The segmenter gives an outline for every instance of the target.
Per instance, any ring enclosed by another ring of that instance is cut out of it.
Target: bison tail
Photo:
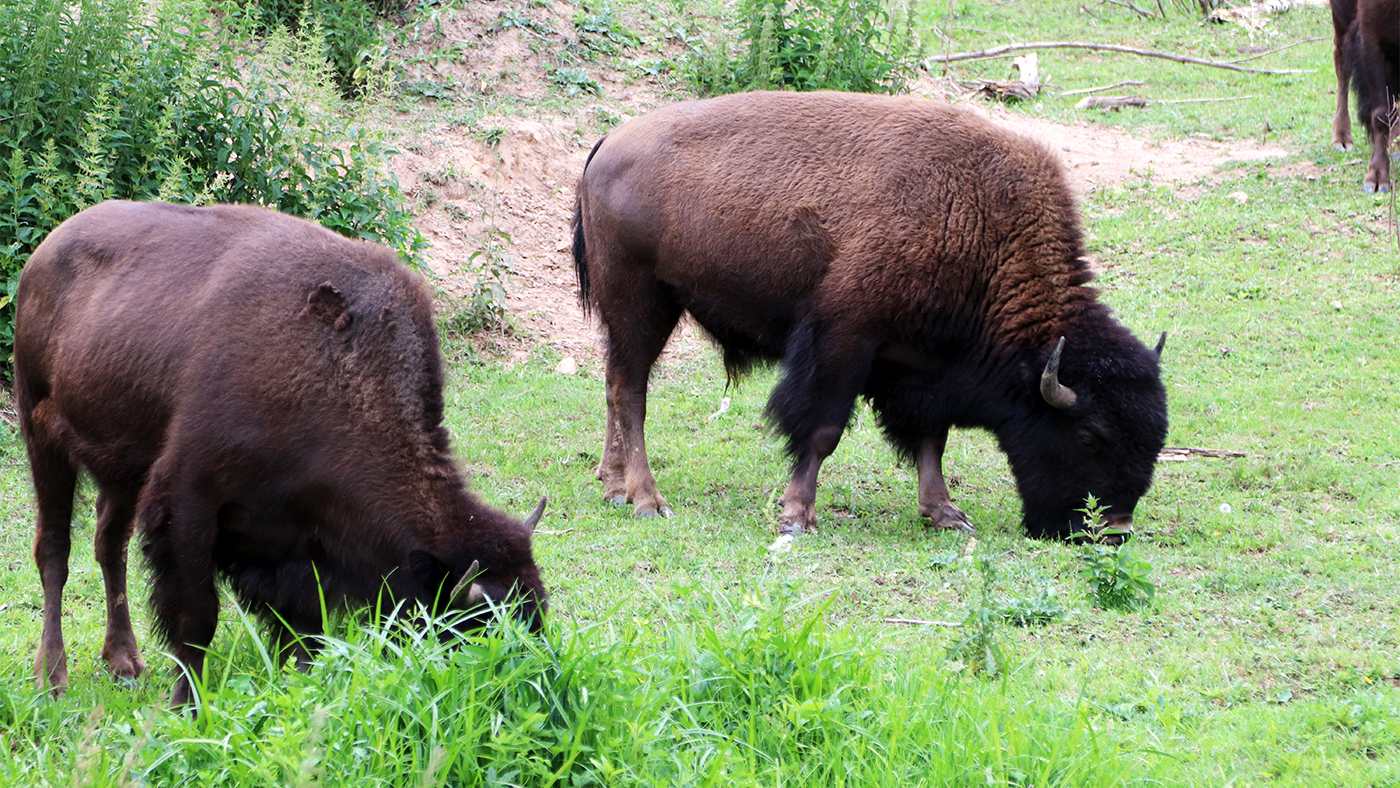
[[[590,283],[585,238],[583,228],[582,205],[582,178],[581,178],[575,201],[575,209],[572,222],[573,237],[572,242],[572,250],[579,287],[579,299],[586,317],[590,311],[591,305]],[[584,171],[586,175],[588,165],[606,139],[606,135],[596,142],[586,159]]]

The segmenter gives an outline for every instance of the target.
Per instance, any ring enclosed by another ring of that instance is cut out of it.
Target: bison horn
[[[480,585],[474,582],[475,578],[480,574],[478,561],[474,560],[451,593],[449,600],[449,609],[468,609],[476,607],[485,601],[485,594]]]
[[[545,510],[547,503],[547,496],[542,496],[534,510],[526,517],[523,524],[528,533],[533,533]]]
[[[1056,409],[1065,410],[1073,406],[1077,399],[1076,393],[1068,387],[1061,384],[1058,380],[1058,370],[1061,354],[1065,341],[1064,337],[1061,337],[1042,374],[1040,386],[1041,393],[1046,402]]]
[[[1164,329],[1161,334],[1159,339],[1154,349],[1154,352],[1158,359],[1160,360],[1166,341],[1167,333]]]

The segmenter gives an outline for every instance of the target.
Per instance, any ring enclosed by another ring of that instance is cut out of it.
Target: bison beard
[[[1090,493],[1108,506],[1104,522],[1124,526],[1149,484],[1168,424],[1157,356],[1114,320],[1088,283],[1077,210],[1057,162],[1039,146],[960,110],[918,99],[839,94],[750,93],[665,107],[621,126],[595,146],[579,184],[574,223],[574,254],[583,305],[600,316],[607,338],[607,428],[599,473],[606,501],[632,503],[637,516],[671,513],[648,467],[643,426],[648,372],[683,313],[689,312],[722,348],[732,377],[757,360],[781,360],[786,373],[769,400],[769,415],[787,438],[794,465],[778,524],[783,531],[812,529],[817,473],[849,422],[856,398],[867,397],[892,445],[919,469],[919,512],[939,527],[971,528],[949,496],[940,461],[950,426],[975,426],[993,430],[1010,462],[1022,498],[1024,526],[1030,535],[1066,537],[1086,526],[1079,510]]]
[[[67,573],[73,494],[80,467],[89,471],[98,489],[95,547],[106,585],[108,620],[103,654],[116,677],[133,678],[145,669],[130,623],[126,589],[127,543],[138,521],[152,577],[153,622],[184,670],[172,692],[175,706],[189,703],[218,619],[217,574],[274,630],[283,655],[308,662],[305,636],[320,633],[322,605],[420,603],[433,611],[476,606],[487,598],[510,603],[533,628],[540,625],[546,598],[531,551],[531,537],[544,503],[523,523],[482,503],[465,489],[443,428],[442,369],[430,295],[389,249],[344,238],[303,220],[248,206],[188,207],[108,201],[67,220],[40,245],[23,271],[17,301],[14,371],[17,406],[32,468],[38,512],[34,552],[44,591],[44,627],[34,667],[38,681],[60,693],[68,681],[61,625],[61,596]]]

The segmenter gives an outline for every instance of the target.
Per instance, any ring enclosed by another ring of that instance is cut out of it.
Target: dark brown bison
[[[108,618],[103,654],[116,677],[135,677],[145,668],[131,628],[126,591],[126,547],[136,520],[153,577],[153,622],[184,669],[172,694],[176,706],[191,702],[190,675],[199,675],[220,612],[216,574],[272,626],[284,651],[304,665],[309,655],[297,637],[319,632],[322,605],[421,603],[434,610],[476,605],[483,597],[517,601],[520,616],[538,626],[546,596],[531,552],[531,535],[543,505],[523,523],[485,505],[468,492],[448,452],[442,397],[443,373],[430,295],[387,248],[344,238],[308,222],[247,205],[193,208],[154,203],[107,202],[68,219],[39,246],[23,271],[17,298],[14,369],[16,400],[33,474],[38,512],[34,553],[44,592],[43,635],[34,666],[39,681],[61,691],[68,681],[61,625],[61,596],[67,573],[73,493],[80,467],[89,471],[98,488],[95,548],[105,578]]]
[[[798,531],[813,527],[817,471],[841,438],[858,395],[868,398],[890,442],[919,469],[919,512],[940,527],[969,527],[949,496],[940,465],[949,426],[981,426],[995,432],[1017,478],[1028,534],[1066,536],[1084,526],[1079,510],[1090,493],[1107,505],[1106,521],[1125,526],[1148,486],[1168,425],[1157,355],[1115,322],[1088,283],[1077,210],[1057,162],[1041,147],[959,109],[919,99],[840,94],[750,93],[668,106],[627,123],[597,143],[579,184],[574,227],[574,254],[583,303],[600,316],[607,338],[607,434],[598,473],[608,502],[633,502],[637,516],[670,513],[648,467],[643,428],[648,372],[682,313],[687,312],[720,344],[731,377],[757,361],[782,359],[786,374],[770,398],[769,413],[789,442],[795,470],[781,501],[780,529]]]
[[[1334,31],[1334,61],[1338,84],[1337,106],[1333,124],[1333,142],[1339,149],[1350,150],[1353,146],[1347,104],[1348,84],[1356,89],[1358,118],[1372,143],[1372,150],[1363,186],[1365,193],[1388,192],[1391,187],[1389,155],[1388,151],[1395,97],[1400,95],[1400,0],[1331,0]]]

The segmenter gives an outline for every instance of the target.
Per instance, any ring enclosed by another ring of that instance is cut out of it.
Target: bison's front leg
[[[814,505],[818,474],[823,461],[834,452],[849,421],[857,395],[864,389],[874,357],[875,344],[850,337],[830,337],[813,321],[797,328],[790,339],[784,362],[787,373],[770,398],[769,409],[779,427],[789,438],[789,448],[795,459],[792,477],[780,501],[782,508],[778,523],[779,532],[795,534],[815,529],[816,519]]]
[[[1332,127],[1332,143],[1338,150],[1349,151],[1354,148],[1348,104],[1350,79],[1344,55],[1343,43],[1346,30],[1335,30],[1334,43],[1334,65],[1337,81],[1337,90],[1336,107]]]
[[[145,667],[132,628],[127,590],[128,545],[134,524],[135,498],[128,490],[103,490],[97,500],[98,515],[94,543],[97,560],[103,571],[106,596],[107,622],[105,639],[102,654],[114,676],[122,680],[131,681],[143,672]]]
[[[947,427],[935,434],[925,437],[921,442],[917,459],[917,466],[919,481],[919,515],[930,520],[929,525],[936,528],[961,530],[970,533],[975,531],[965,514],[953,504],[942,470],[942,459],[946,445]]]
[[[172,707],[178,709],[190,706],[194,700],[193,680],[202,676],[207,647],[212,643],[217,625],[219,606],[213,563],[217,507],[208,504],[195,495],[179,488],[162,475],[159,462],[153,469],[139,504],[144,551],[152,573],[151,601],[156,629],[164,636],[181,670],[172,693]]]

